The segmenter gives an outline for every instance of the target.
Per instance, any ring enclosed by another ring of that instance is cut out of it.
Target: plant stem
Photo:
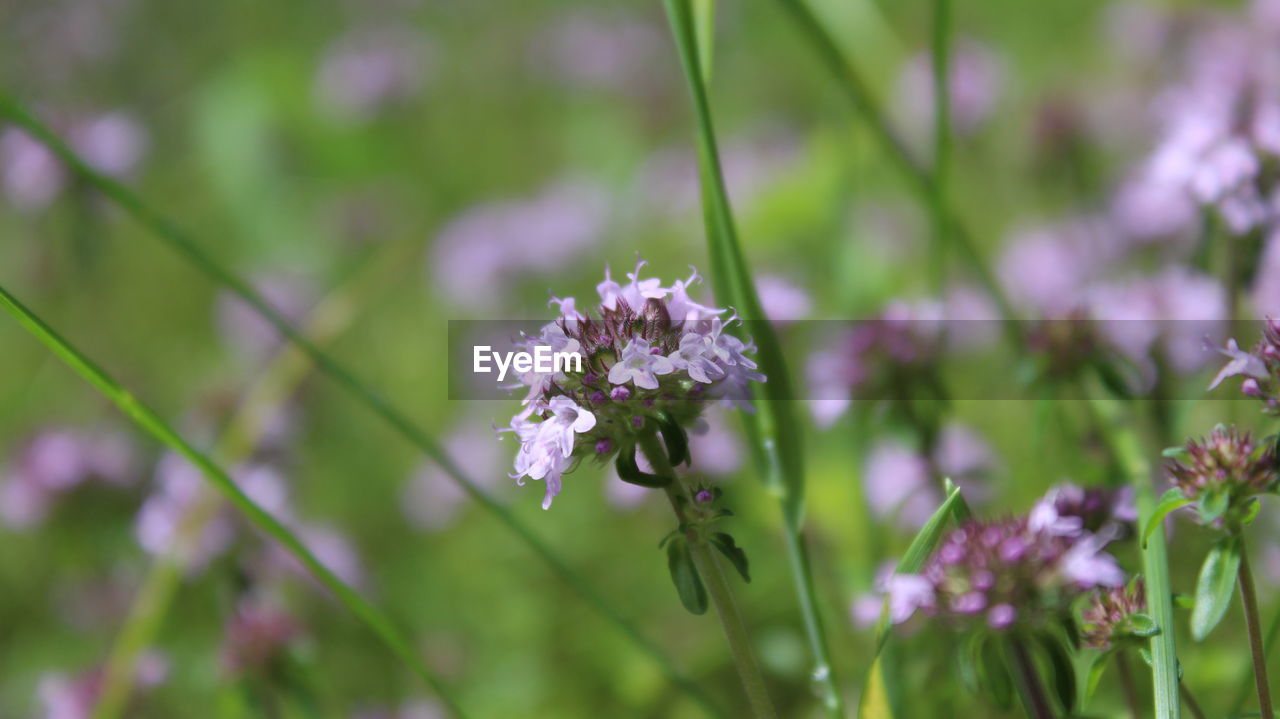
[[[704,536],[702,527],[688,522],[683,503],[693,501],[687,489],[672,467],[656,435],[651,433],[641,438],[640,447],[656,474],[673,479],[665,491],[679,522],[686,527],[685,534],[695,565],[707,589],[729,644],[731,653],[754,716],[760,719],[773,719],[776,715],[750,641],[749,636],[721,566]]]
[[[931,208],[934,244],[932,261],[930,265],[932,290],[940,295],[945,286],[950,238],[948,234],[948,184],[950,153],[950,102],[949,83],[950,27],[951,23],[950,0],[934,0],[932,52],[934,115],[933,179],[931,197]]]
[[[1272,719],[1274,715],[1266,665],[1266,655],[1257,603],[1256,592],[1243,537],[1239,541],[1240,551],[1240,561],[1238,573],[1239,583],[1245,615],[1253,664],[1255,685],[1258,697],[1260,714],[1266,719]]]
[[[1132,672],[1126,651],[1117,651],[1116,656],[1116,664],[1122,689],[1129,712],[1132,719],[1139,719],[1141,715]]]
[[[1206,716],[1190,691],[1184,683],[1179,683],[1179,689],[1183,702],[1186,707],[1196,719],[1206,719]]]
[[[1019,683],[1021,697],[1028,715],[1032,719],[1054,719],[1054,715],[1042,682],[1033,660],[1021,637],[1010,637],[1009,643],[1015,676]]]

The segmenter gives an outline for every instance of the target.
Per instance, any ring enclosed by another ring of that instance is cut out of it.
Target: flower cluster
[[[705,401],[718,400],[747,407],[748,382],[765,380],[750,356],[755,346],[728,332],[735,317],[724,317],[726,310],[706,307],[689,298],[688,288],[699,279],[696,273],[665,288],[657,278],[641,278],[642,261],[623,286],[609,275],[596,287],[601,300],[595,317],[577,310],[574,298],[552,299],[561,309],[561,318],[545,326],[537,337],[525,337],[525,348],[549,347],[553,353],[576,352],[583,358],[582,367],[562,366],[551,372],[525,372],[518,379],[528,389],[522,408],[508,428],[521,441],[512,476],[522,482],[525,477],[546,482],[543,507],[548,509],[561,487],[561,477],[585,456],[605,460],[622,450],[633,450],[638,437],[661,428],[681,431],[700,416]]]
[[[1238,522],[1248,515],[1252,496],[1275,490],[1280,479],[1274,447],[1269,443],[1256,443],[1250,433],[1219,425],[1208,436],[1198,441],[1188,440],[1181,458],[1171,460],[1167,468],[1169,477],[1185,499],[1199,503],[1201,521],[1218,526]]]
[[[1040,502],[1028,516],[994,520],[969,520],[950,534],[928,560],[918,576],[898,576],[890,585],[891,618],[902,622],[917,609],[956,624],[970,625],[979,620],[994,630],[1005,630],[1017,624],[1038,625],[1063,611],[1069,598],[1089,588],[1122,586],[1126,578],[1113,557],[1102,550],[1113,534],[1106,530],[1096,534],[1085,530],[1080,517],[1058,514],[1055,497],[1051,495]]]
[[[1234,339],[1228,340],[1226,346],[1217,350],[1231,360],[1219,372],[1209,386],[1210,391],[1229,377],[1244,376],[1240,390],[1247,396],[1258,398],[1264,403],[1264,412],[1273,415],[1280,415],[1280,383],[1276,379],[1280,374],[1280,320],[1268,319],[1264,325],[1262,336],[1250,352],[1242,351]]]
[[[1136,579],[1121,587],[1111,587],[1095,591],[1081,614],[1081,639],[1084,646],[1104,651],[1110,649],[1113,644],[1122,643],[1132,639],[1150,636],[1155,630],[1153,619],[1146,615],[1145,586],[1141,579]]]

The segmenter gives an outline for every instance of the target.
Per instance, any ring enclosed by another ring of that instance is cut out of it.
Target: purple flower
[[[70,429],[49,429],[34,435],[16,454],[15,460],[6,468],[0,488],[0,520],[13,529],[26,529],[40,524],[59,499],[81,485],[94,480],[113,487],[132,484],[136,476],[134,450],[127,438],[111,433]]]
[[[1039,503],[1029,516],[998,520],[969,520],[948,535],[926,562],[918,577],[926,580],[932,592],[932,602],[917,607],[952,624],[969,625],[979,620],[993,629],[1006,629],[1017,623],[1038,624],[1064,612],[1074,594],[1098,586],[1120,586],[1126,578],[1113,558],[1102,550],[1112,533],[1093,534],[1084,529],[1079,518],[1065,517],[1056,511],[1054,502],[1048,499]]]
[[[318,103],[333,115],[348,120],[367,120],[391,103],[411,98],[420,90],[431,65],[430,47],[425,38],[403,26],[357,29],[338,39],[326,52],[315,77],[315,93]]]
[[[665,288],[657,278],[641,278],[642,261],[624,284],[615,281],[609,271],[596,289],[600,297],[599,320],[579,311],[573,298],[554,298],[562,317],[523,343],[527,349],[570,347],[583,358],[582,365],[522,376],[521,383],[528,388],[522,411],[514,417],[510,428],[520,442],[512,477],[540,479],[547,483],[543,506],[547,509],[561,488],[561,476],[585,456],[602,462],[614,451],[633,451],[640,436],[666,421],[692,427],[703,410],[701,400],[719,399],[727,403],[747,403],[749,382],[765,380],[748,355],[755,347],[726,331],[730,324],[719,317],[725,310],[704,307],[691,299],[687,290],[698,278],[697,274]]]
[[[1146,612],[1145,587],[1141,578],[1128,584],[1095,591],[1088,606],[1082,611],[1080,628],[1083,644],[1088,647],[1104,651],[1110,649],[1114,643],[1146,639],[1145,635],[1137,635],[1133,632],[1132,617]]]
[[[406,484],[403,494],[403,505],[405,513],[414,526],[425,531],[440,532],[452,525],[468,497],[464,489],[434,461],[424,461]],[[466,424],[443,439],[444,448],[450,457],[467,467],[469,475],[481,486],[489,486],[501,472],[500,466],[501,460],[488,429]]]
[[[500,303],[508,285],[532,272],[547,272],[560,269],[600,242],[604,232],[609,210],[608,196],[595,184],[579,180],[560,180],[531,197],[474,206],[450,221],[438,234],[431,249],[428,270],[431,280],[448,298],[461,305],[490,307]],[[571,303],[564,311],[568,314],[575,312]]]
[[[640,338],[634,338],[624,347],[620,359],[608,370],[609,383],[621,385],[632,381],[637,388],[653,390],[659,388],[657,376],[670,374],[678,369],[672,359],[658,354],[653,354],[647,341]],[[694,364],[690,373],[695,380],[709,382],[700,365]],[[681,339],[682,346],[691,336],[686,336]],[[686,369],[690,368],[690,360],[684,360]],[[694,372],[698,372],[705,379],[700,379]],[[696,341],[701,337],[691,337]],[[699,360],[695,355],[693,362]]]
[[[259,599],[242,598],[224,631],[221,662],[224,670],[234,675],[268,672],[286,646],[301,634],[301,627],[292,615]]]
[[[981,44],[971,39],[961,39],[955,46],[949,65],[948,91],[952,125],[958,133],[965,135],[973,133],[992,115],[1002,89],[1005,71],[995,54]],[[935,117],[932,57],[926,52],[911,58],[903,70],[898,83],[898,96],[901,101],[901,114],[910,124],[915,134],[922,135],[932,128]]]
[[[1249,512],[1248,506],[1256,495],[1275,491],[1280,482],[1280,472],[1277,468],[1277,457],[1272,442],[1256,441],[1249,432],[1241,432],[1235,427],[1217,426],[1205,439],[1187,441],[1183,458],[1170,460],[1166,467],[1169,478],[1187,499],[1199,501],[1212,494],[1225,495],[1225,508],[1212,520],[1215,527],[1233,522]]]
[[[566,83],[591,89],[608,89],[626,93],[648,94],[654,76],[649,70],[664,47],[661,30],[639,17],[590,11],[575,10],[555,19],[551,26],[535,37],[531,54],[538,66]]]

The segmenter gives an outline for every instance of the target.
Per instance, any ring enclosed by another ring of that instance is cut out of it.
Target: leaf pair
[[[707,610],[707,592],[696,564],[688,539],[677,531],[664,540],[667,551],[669,572],[682,604],[687,610],[696,615],[704,614]],[[745,553],[735,542],[731,535],[718,531],[708,538],[709,545],[714,547],[726,557],[746,582],[750,582],[748,561]],[[708,553],[705,557],[709,560],[714,559]]]

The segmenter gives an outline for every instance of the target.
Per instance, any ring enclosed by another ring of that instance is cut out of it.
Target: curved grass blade
[[[459,485],[470,498],[493,515],[547,564],[559,578],[616,628],[639,650],[653,661],[671,681],[697,703],[708,715],[720,717],[725,715],[700,685],[677,669],[665,653],[598,593],[584,577],[571,567],[526,525],[467,476],[439,445],[404,413],[360,380],[349,370],[306,338],[245,281],[217,261],[174,223],[150,207],[124,185],[91,169],[61,139],[10,97],[0,94],[0,113],[47,148],[79,178],[118,206],[213,281],[228,288],[291,343],[298,348],[327,376],[436,464]]]
[[[107,656],[102,681],[102,689],[92,719],[114,719],[124,711],[133,687],[138,657],[155,639],[181,584],[183,566],[175,557],[209,524],[222,503],[216,495],[201,497],[179,525],[179,535],[169,552],[153,559],[137,592],[126,620]],[[252,453],[271,417],[311,372],[313,365],[301,351],[290,345],[283,345],[261,375],[251,386],[218,438],[213,455],[227,466],[235,466]],[[323,299],[306,320],[305,331],[314,342],[323,343],[330,341],[348,327],[355,317],[354,307],[375,289],[385,285],[388,277],[410,265],[405,252],[411,248],[410,243],[401,243],[360,270],[355,278]]]
[[[1173,610],[1173,594],[1170,584],[1166,539],[1163,523],[1154,519],[1159,504],[1151,486],[1150,467],[1132,424],[1127,421],[1118,402],[1109,398],[1098,387],[1089,390],[1093,414],[1127,481],[1134,488],[1139,516],[1139,526],[1153,528],[1141,550],[1144,577],[1147,589],[1148,612],[1162,630],[1150,638],[1151,664],[1154,688],[1154,716],[1160,719],[1180,719],[1181,705]]]
[[[896,574],[913,574],[919,572],[925,561],[936,548],[942,537],[948,521],[953,518],[959,523],[971,517],[971,512],[958,487],[947,480],[945,499],[911,541],[895,569]],[[876,631],[873,659],[859,703],[857,717],[861,719],[895,719],[892,699],[893,693],[886,678],[892,673],[885,670],[884,652],[890,636],[889,601],[886,597]]]
[[[932,190],[930,207],[933,227],[933,245],[930,265],[932,286],[935,293],[941,295],[945,288],[950,247],[948,208],[949,201],[948,194],[951,143],[950,122],[951,113],[950,88],[951,0],[933,0],[932,45],[933,97],[934,117]]]
[[[752,328],[761,368],[769,379],[762,386],[755,413],[745,415],[746,430],[766,488],[778,498],[783,517],[788,559],[815,668],[812,675],[828,715],[841,718],[845,712],[830,656],[802,529],[804,509],[804,471],[799,423],[795,419],[788,371],[778,338],[769,322],[759,321]],[[746,259],[739,243],[721,169],[705,81],[711,48],[699,45],[699,30],[712,24],[704,14],[700,24],[690,0],[665,0],[665,6],[693,104],[697,128],[698,163],[713,288],[719,304],[733,307],[746,320],[765,320]]]
[[[405,663],[408,667],[431,687],[454,716],[463,717],[463,712],[447,686],[429,670],[410,642],[383,613],[321,563],[307,547],[287,528],[248,497],[223,469],[177,434],[154,412],[55,332],[7,291],[0,286],[0,304],[26,329],[73,370],[111,401],[143,430],[181,455],[199,469],[209,482],[224,495],[256,526],[287,549],[344,605]]]
[[[892,126],[854,66],[804,0],[779,0],[806,39],[813,47],[823,65],[828,69],[889,158],[906,177],[912,190],[925,202],[931,204],[936,201],[938,178],[922,167]],[[1015,309],[971,236],[956,216],[948,203],[937,208],[944,218],[949,240],[961,254],[968,267],[995,303],[1001,315],[1006,333],[1015,346],[1020,346],[1023,340]]]

